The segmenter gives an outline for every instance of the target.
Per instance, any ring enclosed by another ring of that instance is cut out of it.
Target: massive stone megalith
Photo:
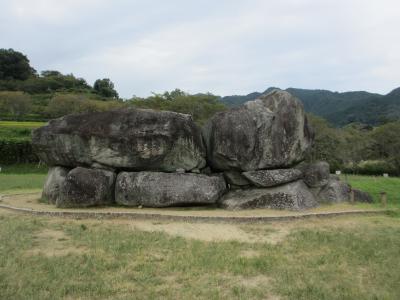
[[[205,151],[200,130],[189,115],[165,111],[159,111],[140,109],[123,109],[111,111],[68,115],[61,118],[50,121],[48,125],[35,130],[33,134],[32,144],[39,158],[50,166],[56,166],[75,167],[79,166],[129,170],[174,171],[178,169],[183,169],[187,171],[205,166]]]
[[[313,133],[309,126],[301,102],[285,91],[276,90],[242,106],[215,115],[204,127],[202,132],[192,120],[191,116],[172,112],[128,108],[114,111],[70,115],[50,121],[48,125],[33,131],[33,146],[41,160],[51,166],[42,196],[59,207],[84,207],[116,204],[128,206],[162,207],[187,205],[216,204],[228,209],[269,208],[298,210],[312,208],[321,203],[335,203],[350,200],[350,186],[329,173],[329,164],[322,162],[306,163],[302,161],[313,139]],[[367,199],[367,195],[355,193],[355,199]]]
[[[211,167],[217,170],[228,170],[251,171],[265,169],[287,168],[303,160],[305,153],[313,141],[313,133],[307,122],[302,103],[288,92],[275,90],[270,93],[261,96],[256,100],[247,102],[242,106],[218,113],[204,126],[203,133],[207,148],[207,157]]]

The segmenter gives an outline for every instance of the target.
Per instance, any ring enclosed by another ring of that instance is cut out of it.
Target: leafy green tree
[[[0,80],[25,80],[32,76],[36,76],[36,71],[30,66],[29,59],[23,54],[21,52],[15,51],[12,49],[0,49]]]
[[[87,94],[57,93],[50,101],[47,109],[47,113],[48,117],[53,118],[61,117],[62,116],[73,113],[90,112],[105,111],[124,106],[125,104],[119,101],[101,101],[93,99],[93,95]]]
[[[0,113],[10,116],[16,120],[20,119],[24,115],[30,112],[32,107],[32,104],[30,96],[22,92],[17,92],[9,91],[7,92],[0,92]]]
[[[114,88],[114,84],[112,83],[110,79],[106,78],[102,79],[99,79],[95,81],[93,88],[95,92],[104,97],[118,99],[119,97],[118,93],[117,92]]]
[[[372,140],[371,133],[373,128],[369,126],[358,123],[352,123],[340,129],[337,129],[337,132],[343,137],[341,148],[343,155],[344,155],[343,160],[347,165],[355,165],[362,161],[370,159],[372,154],[371,150],[372,144]]]
[[[315,137],[313,145],[308,154],[307,161],[315,161],[320,160],[327,161],[330,165],[332,170],[339,169],[343,166],[344,160],[344,153],[342,149],[343,143],[343,139],[341,135],[339,130],[331,126],[325,119],[313,115],[308,113],[308,119],[315,132]]]
[[[201,125],[205,123],[215,113],[226,109],[225,105],[218,100],[218,97],[209,93],[192,95],[184,92],[176,88],[175,90],[161,94],[155,94],[147,98],[138,98],[136,97],[128,101],[129,104],[140,108],[147,108],[159,110],[166,110],[193,115],[192,116],[194,121]]]
[[[32,94],[43,93],[50,93],[58,91],[66,91],[75,92],[88,91],[92,91],[92,89],[83,78],[77,78],[72,74],[64,75],[57,71],[43,71],[41,77],[30,78],[20,83],[19,89]]]
[[[388,123],[374,129],[372,133],[372,154],[375,158],[379,159],[383,159],[392,164],[396,168],[398,173],[400,174],[400,134],[399,136],[400,128],[400,121]]]
[[[47,112],[50,118],[55,118],[63,116],[69,114],[79,112],[79,108],[80,104],[84,99],[84,98],[78,95],[70,94],[57,94],[51,99],[47,108]]]
[[[40,73],[42,77],[60,77],[64,75],[60,72],[55,70],[45,70]]]
[[[0,81],[0,90],[17,91],[23,91],[32,94],[40,94],[53,93],[57,91],[82,92],[82,91],[91,92],[94,90],[89,86],[85,80],[81,78],[77,78],[72,74],[64,75],[57,71],[43,71],[40,77],[38,76],[30,77],[25,80],[16,80]]]

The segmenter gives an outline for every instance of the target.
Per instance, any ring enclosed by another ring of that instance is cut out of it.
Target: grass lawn
[[[352,187],[365,191],[371,194],[377,204],[379,204],[380,198],[380,192],[385,191],[387,194],[387,198],[389,206],[390,207],[400,208],[400,177],[393,177],[385,178],[382,176],[371,176],[349,175],[342,175],[341,179],[348,182]]]
[[[273,224],[231,225],[231,231],[237,230],[265,236],[286,233],[275,242],[206,241],[168,234],[162,230],[150,232],[139,229],[133,220],[97,221],[50,219],[13,214],[0,210],[0,293],[2,299],[400,299],[400,218],[387,216],[342,218],[292,222]],[[228,225],[213,224],[213,231]],[[182,222],[180,231],[188,230],[186,225]],[[171,224],[155,222],[168,228]]]
[[[47,166],[40,166],[36,164],[20,164],[22,165],[3,166],[0,175],[0,193],[9,193],[22,192],[36,190],[40,190],[43,186],[47,173]]]

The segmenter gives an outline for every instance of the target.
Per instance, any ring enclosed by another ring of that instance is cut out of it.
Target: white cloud
[[[180,0],[120,1],[22,1],[0,1],[0,6],[5,8],[0,14],[0,37],[1,47],[13,47],[28,54],[38,70],[53,68],[87,78],[90,83],[100,77],[111,77],[122,96],[143,95],[177,87],[194,92],[209,91],[222,94],[247,93],[273,85],[282,87],[325,88],[336,90],[354,90],[365,89],[378,92],[387,92],[400,84],[397,80],[400,67],[399,11],[400,4],[393,0],[370,1],[352,0],[325,1],[303,0],[263,1],[259,0],[241,1],[184,1]],[[4,27],[1,23],[13,21],[13,26]]]
[[[13,18],[16,18],[24,22],[45,22],[58,23],[72,20],[75,18],[79,17],[80,12],[101,4],[104,1],[88,0],[65,0],[61,1],[47,0],[14,0],[12,1],[1,1],[9,4],[8,8]]]

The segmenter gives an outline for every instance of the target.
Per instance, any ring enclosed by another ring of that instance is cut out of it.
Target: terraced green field
[[[42,122],[30,122],[12,121],[0,121],[0,127],[4,127],[19,128],[24,128],[33,129],[44,125],[46,123]]]
[[[41,122],[27,122],[5,121],[0,121],[0,140],[26,141],[31,140],[31,131],[36,128],[41,127],[47,123]]]

